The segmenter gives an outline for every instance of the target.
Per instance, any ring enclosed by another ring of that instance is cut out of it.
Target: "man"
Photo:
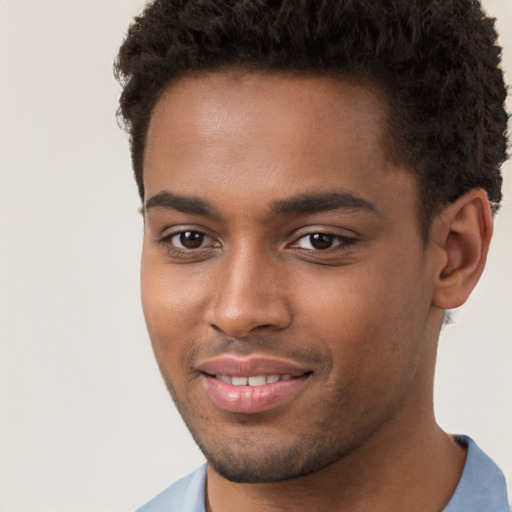
[[[134,170],[143,204],[145,228],[141,276],[144,313],[159,368],[174,401],[208,463],[158,496],[141,511],[388,511],[505,512],[508,508],[503,474],[470,438],[443,433],[434,417],[432,399],[437,342],[446,311],[464,304],[483,271],[492,231],[492,216],[501,198],[500,166],[506,158],[505,92],[493,24],[472,0],[303,0],[299,2],[229,0],[156,0],[134,21],[115,64],[124,87],[119,110],[130,133]]]

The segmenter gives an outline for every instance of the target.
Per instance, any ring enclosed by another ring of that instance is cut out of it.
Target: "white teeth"
[[[216,376],[217,379],[229,384],[237,386],[262,386],[262,385],[275,383],[279,381],[284,381],[292,379],[292,375],[275,375],[263,376],[265,375],[247,377],[239,376],[217,375]]]
[[[252,376],[248,378],[248,384],[251,386],[260,386],[266,384],[266,377],[264,376]]]

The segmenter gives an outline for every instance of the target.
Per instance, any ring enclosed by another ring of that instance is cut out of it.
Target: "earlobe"
[[[453,203],[446,207],[434,222],[431,239],[437,247],[440,257],[436,259],[439,263],[436,269],[433,305],[443,309],[452,309],[460,306],[466,301],[476,285],[484,269],[493,229],[492,215],[486,192],[481,189],[474,189],[459,198]]]

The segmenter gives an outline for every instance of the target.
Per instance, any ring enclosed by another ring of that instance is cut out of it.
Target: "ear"
[[[434,221],[431,234],[431,241],[435,244],[439,258],[436,258],[437,265],[434,284],[433,305],[443,309],[452,309],[460,306],[466,301],[476,285],[484,269],[493,229],[492,215],[486,192],[482,189],[473,189],[449,205]]]

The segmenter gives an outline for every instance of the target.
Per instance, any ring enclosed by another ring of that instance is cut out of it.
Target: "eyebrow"
[[[343,191],[338,192],[303,194],[293,197],[278,200],[271,203],[271,208],[274,213],[279,214],[310,214],[314,213],[340,209],[347,210],[364,210],[375,213],[378,213],[376,206],[372,203],[350,192]]]
[[[274,214],[310,214],[333,210],[363,210],[378,213],[376,206],[372,203],[350,192],[344,191],[340,192],[318,193],[307,193],[274,201],[269,205]],[[166,191],[162,191],[149,198],[145,203],[144,211],[158,208],[175,210],[187,214],[215,217],[221,216],[217,209],[208,201],[194,196],[184,196]]]
[[[149,198],[145,203],[144,212],[155,208],[172,209],[187,214],[206,216],[220,216],[216,209],[209,202],[197,197],[191,196],[184,196],[172,193],[168,191],[162,191]]]

